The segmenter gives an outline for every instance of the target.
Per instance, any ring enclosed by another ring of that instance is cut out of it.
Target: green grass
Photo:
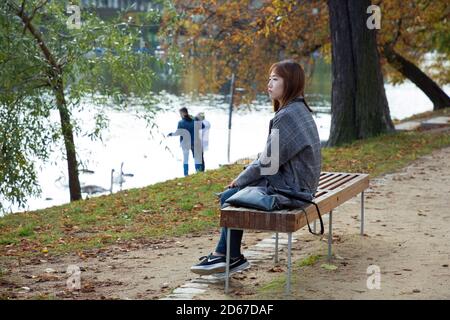
[[[18,236],[21,237],[28,237],[33,235],[34,233],[33,228],[33,224],[29,224],[23,227],[18,230]]]
[[[0,278],[6,274],[7,272],[7,270],[0,266]]]
[[[142,241],[207,231],[218,228],[220,213],[218,199],[213,193],[221,191],[241,172],[243,165],[237,164],[181,178],[179,178],[142,188],[123,191],[112,195],[101,196],[64,205],[36,211],[10,214],[0,218],[0,255],[14,255],[19,256],[40,254],[45,246],[51,255],[107,246],[118,240],[142,239]],[[399,169],[418,157],[429,153],[433,150],[450,145],[450,133],[431,134],[424,132],[407,132],[384,135],[339,147],[323,149],[322,156],[323,160],[322,171],[358,172],[367,173],[372,177]]]
[[[306,258],[297,262],[295,265],[296,265],[299,267],[311,266],[315,264],[322,256],[320,255],[311,255]]]
[[[286,298],[285,291],[287,276],[285,272],[276,275],[272,281],[267,282],[258,288],[256,294],[257,298],[262,299],[282,299]],[[311,255],[298,261],[293,262],[292,267],[293,267],[291,275],[291,286],[297,282],[297,278],[298,270],[305,267],[312,266],[324,256],[322,255]]]
[[[17,237],[13,235],[2,235],[0,239],[0,245],[6,245],[17,244],[19,241]]]
[[[277,277],[273,280],[262,285],[258,290],[258,294],[263,298],[268,298],[270,297],[265,297],[267,294],[270,295],[274,292],[281,293],[283,292],[283,288],[285,288],[286,284],[286,275],[283,273],[284,274]],[[296,275],[291,275],[294,276]]]
[[[31,300],[58,300],[56,296],[52,294],[37,294],[32,297]]]
[[[257,298],[264,299],[282,299],[286,298],[285,293],[286,282],[287,278],[286,273],[280,273],[280,275],[276,277],[272,280],[259,287],[256,294]],[[297,273],[299,273],[299,269],[313,266],[319,261],[325,259],[325,256],[322,254],[317,254],[315,255],[310,255],[302,260],[296,261],[292,263],[291,284],[291,288],[295,288],[298,281]]]
[[[208,217],[212,217],[216,215],[217,214],[217,210],[211,209],[207,209],[202,211],[199,213],[203,216]]]
[[[444,147],[450,145],[450,136],[449,132],[441,134],[423,133],[415,132],[403,132],[392,134],[388,134],[364,140],[360,140],[353,143],[339,147],[329,148],[325,148],[322,153],[323,161],[323,171],[356,172],[369,173],[371,177],[375,177],[385,173],[391,172],[403,167],[414,160],[423,155],[428,154],[435,149]]]
[[[418,114],[416,114],[410,117],[403,119],[399,121],[394,121],[394,123],[401,123],[409,121],[418,120],[420,120],[431,117],[446,116],[450,116],[450,108],[445,108],[435,111],[430,111]]]

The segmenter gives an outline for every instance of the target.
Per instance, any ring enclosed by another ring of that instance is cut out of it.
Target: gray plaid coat
[[[316,192],[318,187],[321,169],[321,145],[317,128],[311,113],[303,102],[298,98],[276,112],[274,117],[271,121],[271,127],[265,149],[256,160],[246,167],[235,180],[237,187],[241,189],[247,186],[259,186],[266,187],[269,193],[273,193],[273,188],[287,190],[300,196],[311,195],[310,200]],[[304,203],[276,194],[278,202],[287,207],[298,207],[303,205]],[[276,137],[277,133],[279,137],[279,151],[276,155]],[[271,169],[269,174],[265,174],[272,164],[276,170]],[[276,159],[278,155],[278,166],[276,166]]]

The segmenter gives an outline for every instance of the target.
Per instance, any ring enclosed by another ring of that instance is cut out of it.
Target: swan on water
[[[124,162],[122,162],[120,168],[120,173],[114,176],[113,181],[115,184],[119,184],[120,186],[120,190],[122,190],[122,184],[126,181],[124,177],[134,177],[134,174],[130,173],[125,173],[123,172],[123,168]],[[114,172],[114,169],[113,170]]]

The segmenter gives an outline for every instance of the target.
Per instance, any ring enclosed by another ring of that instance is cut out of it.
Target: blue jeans
[[[239,257],[241,254],[240,248],[243,234],[243,230],[232,230],[230,236],[230,256],[233,258]],[[217,253],[226,254],[226,244],[227,232],[225,228],[221,228],[221,235],[219,241],[215,250]],[[221,196],[220,201],[221,207],[226,200],[240,190],[239,188],[231,188],[223,192]]]
[[[193,148],[191,149],[182,149],[183,153],[183,166],[184,176],[188,176],[189,168],[189,164],[188,166],[189,160],[189,152],[191,151],[194,158],[196,172],[203,171],[204,171],[204,164],[203,153],[202,151],[201,155],[197,155],[194,153],[194,149]]]

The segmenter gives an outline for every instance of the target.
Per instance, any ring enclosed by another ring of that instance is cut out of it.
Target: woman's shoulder
[[[299,101],[292,101],[282,108],[276,113],[274,118],[294,117],[299,116],[302,112],[306,110],[306,107],[303,102]]]
[[[303,123],[311,121],[313,115],[307,109],[305,105],[301,102],[294,102],[287,105],[281,109],[277,112],[273,119],[273,126],[276,128],[288,126],[286,127],[295,127],[302,126]]]

